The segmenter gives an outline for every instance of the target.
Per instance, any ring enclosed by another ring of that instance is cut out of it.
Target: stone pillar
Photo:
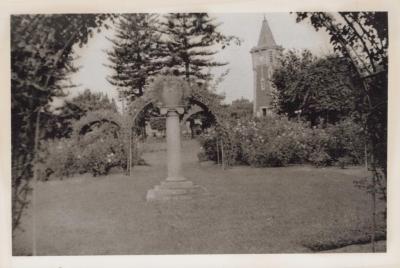
[[[167,181],[182,181],[186,179],[182,175],[182,168],[181,145],[181,137],[179,119],[179,114],[177,110],[173,109],[170,109],[166,112],[167,116],[166,121],[167,155],[167,164],[168,174]]]
[[[185,179],[182,173],[181,140],[179,116],[184,113],[184,97],[190,90],[190,84],[184,79],[172,76],[160,76],[153,81],[152,88],[154,94],[158,100],[161,114],[166,115],[167,153],[167,170],[168,168],[167,178],[158,185],[148,191],[146,197],[147,201],[158,200],[162,200],[189,199],[199,192],[199,187],[193,184],[192,182]]]
[[[185,199],[190,199],[194,196],[199,194],[199,187],[186,179],[182,173],[181,141],[180,124],[179,115],[184,113],[183,107],[161,108],[161,114],[167,114],[166,123],[167,145],[167,179],[148,191],[146,197],[147,201],[161,201]]]

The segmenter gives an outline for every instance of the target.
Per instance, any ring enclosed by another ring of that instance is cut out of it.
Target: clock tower
[[[252,48],[250,52],[252,57],[252,62],[254,78],[254,89],[253,112],[254,116],[261,117],[271,113],[272,89],[272,84],[270,80],[272,77],[273,71],[277,66],[279,57],[283,49],[281,46],[276,45],[271,30],[265,17],[264,16],[258,41],[257,46]]]

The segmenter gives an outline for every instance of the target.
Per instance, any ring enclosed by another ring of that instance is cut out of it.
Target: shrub
[[[304,145],[306,127],[303,123],[293,122],[282,116],[274,116],[252,121],[238,121],[236,126],[233,129],[235,139],[241,146],[243,162],[248,163],[249,165],[261,167],[268,166],[284,166],[293,163],[302,163],[305,157],[305,143]]]
[[[152,117],[154,118],[150,118],[149,123],[150,121],[150,125],[153,130],[158,130],[156,131],[164,132],[166,129],[166,118],[164,117]]]
[[[336,163],[343,165],[344,160],[346,164],[353,163],[359,163],[362,158],[363,140],[360,135],[360,127],[350,120],[346,120],[334,125],[311,127],[302,122],[292,121],[283,116],[274,115],[266,118],[247,120],[238,120],[230,121],[230,127],[229,132],[232,145],[230,149],[235,163],[243,163],[257,167],[276,166],[285,166],[289,164],[311,163],[316,166],[327,166]],[[216,143],[218,139],[218,133],[213,130],[200,136],[199,140],[203,148],[204,156],[213,161],[217,161],[217,148]]]
[[[362,129],[360,126],[350,119],[346,119],[341,121],[334,125],[328,125],[326,128],[327,134],[331,137],[329,145],[328,152],[332,157],[336,161],[346,162],[346,164],[357,164],[362,163],[364,155],[364,150],[365,140]]]
[[[113,167],[117,166],[126,167],[126,156],[125,151],[121,142],[114,138],[109,137],[107,138],[100,138],[84,147],[82,151],[78,154],[78,158],[80,163],[81,170],[91,173],[93,176],[104,175],[108,174],[109,170]]]
[[[74,143],[71,139],[67,139],[63,139],[53,140],[49,140],[41,144],[42,149],[40,155],[41,159],[40,178],[42,180],[47,180],[53,177],[62,178],[71,176],[79,171],[79,163],[77,160],[75,152],[76,147]]]
[[[330,165],[333,161],[332,157],[328,152],[330,138],[328,134],[325,129],[319,126],[313,128],[307,132],[305,140],[306,146],[305,145],[306,151],[306,160],[314,165],[318,167],[321,166],[326,166]]]
[[[292,163],[301,163],[305,156],[304,147],[304,131],[305,127],[303,123],[292,122],[283,117],[276,116],[276,117],[267,118],[262,120],[236,120],[231,122],[231,127],[229,131],[231,134],[231,153],[235,163],[243,163],[258,167],[269,166],[283,166]],[[202,135],[199,139],[205,154],[211,160],[216,161],[217,157],[216,147],[216,142],[218,133],[213,131]]]
[[[328,125],[325,127],[320,126],[314,127],[310,133],[308,133],[307,138],[308,161],[318,166],[325,166],[337,163],[341,166],[352,164],[358,164],[362,162],[364,151],[363,149],[364,145],[364,140],[361,127],[350,119],[341,121],[334,125]]]
[[[319,151],[315,151],[311,152],[308,158],[308,161],[318,167],[323,166],[327,166],[331,164],[332,162],[331,156],[325,151],[323,150],[317,150]]]
[[[202,153],[204,158],[202,159],[206,158],[212,161],[217,161],[217,138],[218,134],[214,129],[210,129],[206,132],[205,132],[198,136],[198,140],[201,146],[203,151]]]
[[[112,131],[107,131],[101,127],[89,132],[85,135],[80,137],[79,140],[73,139],[64,139],[47,141],[42,146],[43,149],[41,155],[42,162],[41,173],[41,179],[46,180],[52,177],[62,178],[71,176],[77,174],[86,173],[90,173],[94,176],[102,175],[106,175],[112,167],[118,167],[126,168],[127,158],[124,142],[120,138],[116,137]],[[133,164],[139,163],[138,151],[136,149],[134,152]]]

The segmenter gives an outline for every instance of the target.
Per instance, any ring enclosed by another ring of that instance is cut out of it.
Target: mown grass
[[[37,249],[39,255],[175,254],[250,253],[292,253],[311,252],[316,249],[309,246],[357,238],[353,230],[366,234],[370,225],[370,196],[353,186],[353,181],[365,175],[361,168],[342,169],[336,168],[315,168],[307,166],[296,166],[281,168],[263,168],[235,167],[225,170],[215,165],[200,165],[197,160],[198,145],[194,141],[184,142],[184,172],[186,177],[202,187],[205,194],[196,199],[161,203],[145,201],[146,192],[165,178],[165,150],[155,150],[154,145],[149,146],[144,158],[151,165],[135,167],[132,178],[118,174],[101,177],[80,176],[63,181],[40,182],[38,189],[37,225]],[[31,209],[23,219],[25,232],[17,232],[13,242],[13,255],[29,255],[31,251]],[[353,252],[370,251],[370,247],[351,248]]]

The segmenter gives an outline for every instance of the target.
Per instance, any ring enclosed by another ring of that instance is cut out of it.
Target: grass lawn
[[[102,177],[81,176],[59,181],[39,182],[37,197],[37,255],[160,254],[253,253],[291,253],[312,252],[304,245],[320,240],[343,239],[363,234],[370,223],[370,196],[353,186],[353,181],[365,175],[362,168],[339,169],[335,168],[315,168],[308,166],[296,166],[281,168],[265,168],[235,167],[225,170],[215,165],[198,163],[196,154],[200,149],[195,141],[185,141],[184,146],[184,173],[186,177],[202,187],[205,193],[202,197],[191,200],[158,203],[145,201],[146,192],[166,177],[165,152],[162,148],[163,144],[153,145],[144,156],[150,166],[135,167],[132,178],[118,173]],[[18,231],[13,240],[13,255],[29,255],[31,251],[31,212],[29,208],[21,224],[25,232]],[[363,252],[370,251],[370,246],[356,246],[342,251]],[[385,241],[379,243],[378,249],[385,250]]]

